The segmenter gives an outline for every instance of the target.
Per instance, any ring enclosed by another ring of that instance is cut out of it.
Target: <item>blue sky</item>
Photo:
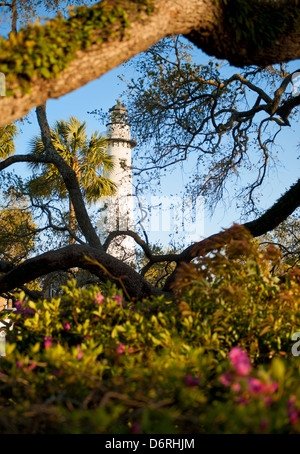
[[[117,76],[126,72],[127,78],[130,78],[132,69],[127,66],[122,66],[111,71],[100,78],[84,86],[77,90],[58,99],[47,101],[47,112],[50,128],[56,120],[67,119],[71,116],[75,116],[82,121],[86,121],[90,132],[97,130],[105,133],[105,126],[96,119],[94,115],[89,115],[88,110],[101,109],[106,112],[115,104],[125,87]],[[281,153],[281,167],[271,174],[263,188],[262,208],[266,208],[272,205],[285,190],[299,178],[299,160],[296,159],[297,147],[299,140],[299,132],[290,128],[280,136],[283,149]],[[239,213],[228,205],[225,207],[221,204],[212,215],[205,210],[204,231],[204,237],[217,232],[221,229],[240,221]],[[21,126],[21,132],[16,141],[16,154],[22,154],[28,152],[30,138],[39,133],[35,112],[33,109],[28,116],[31,125],[26,122]],[[162,195],[178,194],[187,182],[187,175],[179,170],[165,178],[162,184]],[[150,241],[168,243],[169,234],[159,232],[150,236]],[[15,166],[16,171],[24,176],[29,174],[25,165]],[[200,51],[196,50],[195,54],[200,61],[206,62],[209,58]],[[300,60],[291,62],[290,66],[293,71],[300,67]],[[227,202],[231,202],[229,197]]]
[[[89,111],[100,108],[104,111],[108,111],[120,96],[126,85],[117,77],[129,69],[121,66],[77,90],[58,99],[48,100],[47,105],[47,113],[50,126],[58,119],[67,119],[71,116],[76,116],[82,121],[86,121],[90,132],[96,130],[105,133],[105,126],[93,115],[88,114]],[[282,133],[281,141],[283,148],[281,152],[281,167],[274,171],[266,181],[263,190],[262,208],[266,208],[272,205],[285,190],[298,179],[299,171],[299,161],[295,159],[299,137],[297,130],[290,128]],[[224,207],[221,203],[211,218],[211,214],[205,209],[204,236],[207,236],[229,226],[234,222],[241,222],[240,215],[234,208],[229,208],[230,200],[230,194],[227,200],[228,204]],[[25,123],[21,128],[22,132],[16,140],[16,152],[21,154],[29,150],[28,144],[31,137],[39,132],[35,113],[33,109],[28,117],[32,124]],[[187,174],[178,169],[176,172],[166,176],[162,182],[162,195],[179,194],[187,180]],[[150,236],[150,242],[161,242],[167,244],[170,234],[166,232],[153,232]],[[23,166],[16,166],[17,173],[27,174],[27,169]],[[299,60],[290,64],[296,68],[300,66]],[[200,50],[201,59],[206,60],[207,58]]]

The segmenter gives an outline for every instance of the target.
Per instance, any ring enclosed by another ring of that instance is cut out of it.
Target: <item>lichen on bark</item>
[[[136,0],[123,3],[116,1],[112,4],[105,1],[90,8],[81,6],[70,11],[70,18],[64,19],[61,14],[43,26],[39,24],[31,25],[17,33],[10,32],[8,40],[0,37],[0,71],[4,74],[8,83],[12,83],[5,96],[13,96],[16,90],[21,89],[23,94],[30,92],[30,87],[33,80],[41,77],[45,79],[55,78],[67,67],[69,62],[76,58],[76,51],[85,50],[93,44],[99,44],[110,39],[122,39],[126,30],[130,25],[129,16],[140,14],[144,11],[148,16],[152,11],[152,3],[147,0]]]

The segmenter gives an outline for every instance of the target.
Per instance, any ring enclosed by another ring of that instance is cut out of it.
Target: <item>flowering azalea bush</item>
[[[195,433],[300,433],[300,393],[299,386],[300,360],[291,354],[293,332],[299,331],[299,285],[297,271],[281,282],[269,273],[276,256],[275,250],[260,252],[250,238],[244,236],[242,240],[233,240],[225,252],[217,251],[180,271],[176,287],[177,301],[170,301],[162,296],[143,301],[127,302],[116,286],[78,288],[75,281],[70,281],[60,297],[34,302],[20,293],[15,312],[10,315],[12,327],[7,333],[6,355],[0,359],[0,433],[144,433],[148,434]]]
[[[236,226],[235,231],[231,229],[215,246],[214,253],[200,257],[195,263],[183,265],[180,270],[174,288],[190,312],[190,327],[193,332],[194,339],[198,338],[199,343],[207,345],[211,349],[218,351],[219,357],[226,357],[230,348],[235,345],[242,347],[257,361],[267,360],[278,354],[284,357],[290,356],[290,345],[292,333],[299,331],[300,325],[300,270],[296,269],[286,273],[280,278],[270,272],[280,260],[280,252],[276,247],[271,246],[264,250],[259,250],[257,243],[252,239],[250,234],[240,226]],[[233,234],[238,235],[237,239],[232,239]]]

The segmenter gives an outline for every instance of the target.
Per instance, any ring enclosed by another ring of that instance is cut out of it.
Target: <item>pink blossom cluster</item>
[[[249,374],[252,368],[249,357],[248,356],[246,352],[239,347],[233,347],[230,352],[228,356],[231,361],[232,364],[237,373],[244,376]]]
[[[121,342],[120,341],[116,349],[116,350],[119,355],[121,355],[127,351],[130,354],[134,352],[134,350],[131,346],[127,347]]]
[[[296,396],[291,396],[291,397],[288,402],[287,407],[287,415],[291,424],[293,425],[297,423],[299,418],[299,411],[295,406],[296,400]]]
[[[236,393],[240,393],[238,396],[237,402],[247,404],[249,401],[249,397],[263,397],[265,404],[269,406],[272,402],[272,396],[278,389],[278,384],[270,379],[267,383],[260,379],[249,375],[252,369],[249,357],[246,352],[239,347],[235,347],[230,350],[229,357],[234,371],[228,371],[221,375],[220,381],[224,386],[229,387]],[[294,425],[299,421],[300,410],[296,406],[296,396],[291,396],[287,404],[287,408],[286,409],[288,418],[291,424]],[[261,423],[261,427],[262,431],[266,430],[267,424],[266,418],[264,418]]]
[[[94,299],[94,302],[96,305],[101,304],[104,302],[105,298],[101,293],[97,293]],[[117,300],[117,306],[121,306],[123,301],[123,297],[119,295],[115,295],[113,298],[116,302]]]
[[[54,345],[52,336],[46,336],[44,339],[44,345],[45,349],[47,349],[53,346]]]
[[[27,365],[23,360],[18,360],[16,363],[16,368],[19,369],[23,369],[24,367],[28,367],[28,369],[29,370],[34,370],[36,368],[37,364],[36,362],[32,361],[30,361],[28,366]]]
[[[265,403],[268,405],[272,403],[271,395],[277,391],[278,387],[277,383],[270,380],[268,383],[258,378],[249,375],[252,370],[252,366],[249,358],[246,352],[239,347],[233,347],[230,352],[229,355],[233,371],[228,371],[220,376],[220,381],[224,386],[229,387],[235,392],[239,394],[238,397],[237,402],[241,404],[247,404],[249,397],[256,397],[260,396],[264,398]]]
[[[123,301],[123,300],[122,296],[116,295],[115,294],[114,298],[117,302],[117,306],[121,306]]]
[[[26,318],[29,316],[27,315],[31,315],[35,313],[35,310],[31,308],[27,307],[26,306],[26,302],[24,301],[17,301],[15,302],[16,314],[21,314],[21,313],[25,315],[25,319]]]
[[[79,345],[77,345],[77,349],[78,353],[76,357],[77,360],[81,360],[82,359],[84,354],[82,350],[81,351],[81,346]]]
[[[70,330],[71,328],[70,324],[65,320],[63,320],[63,328],[66,330]]]
[[[185,384],[190,387],[194,387],[198,386],[201,380],[202,379],[198,376],[195,377],[191,374],[187,374],[185,378]]]
[[[97,304],[95,305],[102,304],[104,300],[105,299],[103,295],[99,293],[97,293],[94,299],[94,303]]]

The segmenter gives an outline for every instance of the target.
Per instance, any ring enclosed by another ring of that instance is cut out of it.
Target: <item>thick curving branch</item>
[[[189,246],[179,254],[174,253],[168,254],[153,254],[147,244],[135,232],[129,231],[116,231],[109,234],[104,244],[105,251],[113,239],[118,236],[125,235],[132,237],[142,248],[149,261],[144,267],[141,273],[143,276],[155,263],[168,262],[175,262],[179,267],[182,262],[188,263],[198,255],[204,255],[213,249],[216,243],[222,236],[223,232],[216,233],[198,243]],[[250,232],[253,237],[257,237],[267,233],[275,228],[291,215],[300,205],[300,180],[297,181],[278,201],[261,216],[255,220],[242,225]],[[171,284],[175,281],[174,280],[176,274],[176,270],[170,275],[165,284],[164,290],[169,292]]]
[[[189,262],[197,256],[205,254],[214,249],[217,242],[221,240],[224,235],[228,236],[228,230],[213,235],[198,243],[191,245],[179,254],[149,255],[149,262],[151,266],[155,263],[165,261],[173,261],[177,263],[177,268],[168,278],[163,289],[152,286],[139,274],[128,265],[108,254],[101,248],[97,248],[84,245],[72,245],[53,251],[48,252],[25,261],[14,268],[7,262],[0,262],[2,276],[0,276],[0,293],[4,293],[20,287],[26,283],[54,271],[65,271],[74,267],[85,269],[96,275],[102,280],[114,280],[118,285],[122,281],[130,298],[135,299],[145,298],[150,296],[164,294],[172,298],[171,288],[176,276],[176,271],[182,262]],[[300,206],[300,180],[291,187],[276,203],[259,218],[243,225],[255,238],[275,228]],[[111,235],[110,239],[120,234],[124,235],[127,232],[121,231]],[[236,231],[233,227],[230,231],[235,235]]]
[[[148,244],[143,240],[140,237],[136,232],[129,230],[119,230],[111,232],[110,232],[105,241],[103,245],[103,248],[106,252],[113,239],[119,236],[129,236],[134,239],[137,244],[142,248],[147,258],[151,258],[152,254]]]
[[[110,24],[94,31],[94,37],[86,48],[78,50],[70,60],[68,67],[64,69],[54,78],[35,77],[29,81],[30,92],[23,94],[21,90],[15,91],[14,96],[0,97],[0,126],[6,125],[25,115],[33,108],[52,98],[57,98],[73,91],[104,74],[145,50],[166,36],[173,34],[178,35],[183,34],[197,46],[209,55],[222,59],[226,59],[235,66],[257,65],[264,66],[271,64],[288,61],[300,58],[300,38],[299,27],[291,27],[286,31],[278,32],[272,43],[266,41],[268,33],[263,34],[260,25],[256,26],[262,42],[254,43],[250,35],[256,36],[255,31],[237,41],[236,30],[239,24],[230,22],[232,14],[222,1],[210,0],[149,0],[152,11],[150,15],[137,9],[144,2],[131,0],[106,0],[107,7],[124,9],[127,15],[129,24],[124,33]],[[284,1],[270,2],[254,2],[252,13],[253,17],[259,17],[262,11],[267,16],[266,5],[269,9],[270,23],[272,27],[272,8],[277,8],[276,15],[284,14],[287,6],[295,9],[295,18],[299,12],[299,6],[296,0],[289,0],[289,5]],[[16,83],[9,82],[6,90],[15,90]],[[0,58],[0,71],[8,65]],[[76,29],[76,16],[69,19]],[[23,54],[28,53],[25,41]]]
[[[48,162],[52,162],[60,173],[64,181],[74,208],[77,221],[80,228],[88,243],[92,246],[97,247],[101,247],[101,242],[89,218],[81,192],[78,180],[75,172],[64,160],[57,152],[51,140],[51,134],[46,115],[46,105],[44,104],[37,107],[36,111],[39,124],[41,130],[42,140],[46,151],[45,156]]]
[[[263,235],[277,227],[295,211],[300,205],[300,178],[286,193],[281,196],[277,202],[262,215],[254,221],[248,222],[241,225],[244,227],[250,232],[253,237],[257,237]],[[170,290],[175,279],[178,268],[182,262],[187,263],[194,259],[197,256],[205,255],[206,254],[215,248],[215,244],[225,235],[228,235],[228,231],[226,230],[209,237],[195,244],[191,245],[178,255],[177,266],[171,275],[167,279],[163,288],[164,291],[170,291]],[[235,231],[233,228],[233,235]]]
[[[260,236],[274,229],[275,228],[292,214],[300,205],[300,178],[285,194],[280,197],[278,201],[261,216],[257,219],[253,221],[245,223],[244,225],[250,232],[254,237]]]
[[[20,287],[24,284],[54,271],[65,271],[71,268],[78,267],[89,271],[104,281],[111,279],[111,275],[115,277],[115,283],[118,284],[121,278],[130,298],[137,299],[153,295],[167,294],[160,289],[156,288],[151,285],[134,270],[129,266],[100,249],[81,245],[70,245],[54,251],[47,252],[41,255],[27,260],[9,271],[0,277],[0,294]]]
[[[0,162],[0,171],[1,171],[12,165],[17,163],[28,162],[33,162],[50,163],[51,161],[45,157],[43,157],[39,155],[32,154],[30,155],[17,155],[11,156]]]

